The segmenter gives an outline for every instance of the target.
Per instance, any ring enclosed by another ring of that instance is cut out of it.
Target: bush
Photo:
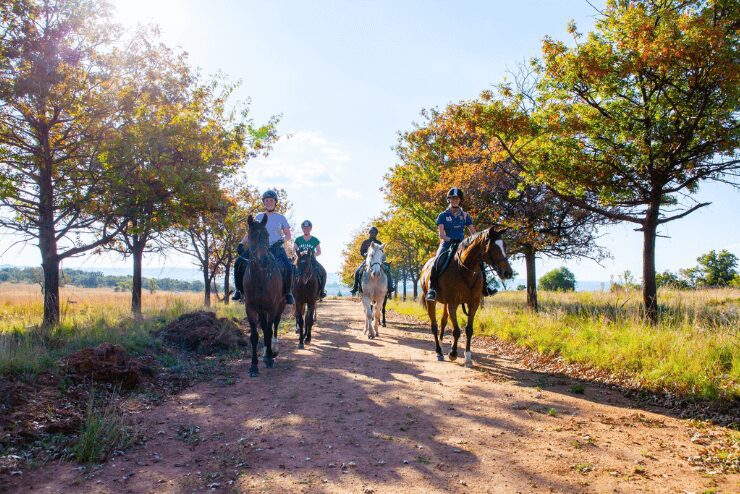
[[[574,291],[576,282],[574,274],[564,267],[553,270],[542,276],[539,280],[539,286],[541,290],[554,291]]]

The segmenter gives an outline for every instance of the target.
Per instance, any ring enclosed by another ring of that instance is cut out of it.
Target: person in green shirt
[[[321,248],[319,239],[311,235],[312,227],[311,221],[306,220],[301,224],[303,235],[295,238],[295,252],[298,252],[302,250],[311,250],[313,253],[314,267],[316,270],[318,275],[320,291],[319,295],[321,299],[327,296],[325,289],[327,277],[326,270],[316,259],[321,253]]]

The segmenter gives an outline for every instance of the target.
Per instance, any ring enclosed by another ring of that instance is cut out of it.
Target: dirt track
[[[390,314],[388,328],[380,328],[380,337],[372,342],[362,335],[361,304],[345,300],[322,302],[312,344],[298,351],[295,334],[283,334],[277,368],[266,371],[260,362],[260,378],[248,379],[246,361],[234,364],[239,376],[233,386],[213,381],[194,386],[159,407],[142,413],[139,419],[148,442],[109,462],[92,475],[85,475],[72,463],[53,464],[11,479],[10,492],[141,492],[185,493],[202,491],[263,493],[505,492],[700,492],[711,488],[730,493],[740,485],[740,475],[707,475],[688,464],[687,457],[697,455],[702,447],[690,441],[697,429],[666,414],[641,411],[619,393],[598,385],[586,385],[585,395],[571,393],[571,380],[525,370],[504,356],[480,353],[481,345],[473,345],[476,370],[465,369],[461,362],[437,362],[428,328]]]

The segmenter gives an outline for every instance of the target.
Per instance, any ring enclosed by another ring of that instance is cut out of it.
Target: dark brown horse
[[[484,282],[484,275],[480,262],[485,262],[493,267],[502,279],[512,278],[512,270],[507,260],[504,243],[500,233],[490,228],[466,238],[460,243],[454,256],[446,270],[439,275],[436,302],[425,301],[429,285],[429,278],[434,259],[428,260],[422,271],[422,299],[431,322],[431,329],[435,339],[435,348],[438,360],[444,360],[440,344],[448,314],[453,324],[453,343],[448,356],[453,362],[457,357],[457,347],[460,334],[456,311],[459,305],[467,306],[468,316],[466,331],[465,367],[472,367],[471,339],[472,341],[474,318],[481,301]],[[443,303],[442,329],[438,332],[436,316],[436,303]]]
[[[256,222],[250,214],[248,218],[248,242],[249,258],[243,279],[243,294],[246,312],[250,328],[250,338],[252,349],[252,358],[249,373],[250,377],[258,377],[258,370],[257,347],[259,338],[257,324],[262,328],[264,349],[264,361],[266,368],[273,368],[276,354],[273,350],[273,342],[277,342],[277,330],[286,301],[283,292],[282,273],[278,262],[269,251],[269,237],[265,225],[267,221],[267,215],[263,216],[262,221]]]
[[[304,343],[310,343],[315,315],[317,302],[319,297],[319,280],[314,265],[315,260],[313,252],[309,250],[298,251],[292,287],[292,291],[295,301],[295,310],[296,328],[299,334],[299,340],[298,349],[304,349]],[[304,311],[306,312],[304,320]]]

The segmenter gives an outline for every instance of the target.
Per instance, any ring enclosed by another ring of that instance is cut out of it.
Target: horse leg
[[[449,304],[448,307],[449,317],[452,323],[453,327],[453,341],[451,349],[449,353],[449,357],[452,361],[456,360],[457,356],[457,352],[458,342],[461,332],[456,316],[457,304]]]
[[[280,322],[281,322],[282,314],[278,313],[272,323],[272,336],[271,343],[272,357],[277,357],[279,352],[278,351],[278,346],[279,342],[278,337],[278,330]]]
[[[374,330],[374,336],[376,337],[380,335],[378,330],[381,318],[381,310],[382,306],[381,302],[376,301],[374,305],[374,316],[373,320]]]
[[[440,344],[440,340],[438,336],[438,328],[436,318],[436,302],[429,301],[425,301],[427,312],[431,322],[431,330],[435,340],[435,347],[436,357],[438,361],[443,361],[444,358]]]
[[[472,358],[471,345],[473,333],[473,324],[475,315],[478,308],[478,303],[474,302],[469,304],[468,313],[468,318],[465,331],[466,331],[466,339],[465,362],[465,367],[469,368],[473,368],[473,362]]]
[[[260,317],[260,323],[262,327],[263,333],[264,342],[265,350],[263,360],[266,368],[270,368],[274,367],[274,358],[272,350],[272,320],[268,319],[268,316],[265,314]]]
[[[257,377],[259,373],[258,368],[257,348],[259,340],[259,337],[256,318],[250,315],[248,318],[249,322],[250,330],[250,340],[252,353],[251,358],[251,365],[249,371],[249,377]]]
[[[386,306],[388,298],[388,297],[387,293],[383,300],[382,309],[382,323],[381,323],[384,328],[387,327],[386,324]]]
[[[369,300],[366,296],[363,296],[363,303],[365,315],[365,325],[364,334],[367,334],[370,338],[369,334],[371,331],[372,309],[371,304]]]
[[[305,325],[306,329],[306,333],[305,342],[310,344],[312,337],[312,328],[314,320],[315,306],[316,302],[314,301],[308,304],[306,320]]]
[[[443,304],[443,311],[440,323],[439,335],[440,343],[443,341],[444,332],[446,328],[448,321],[448,308],[446,304]]]
[[[304,331],[304,320],[303,313],[305,304],[296,300],[295,307],[295,311],[296,327],[299,334],[299,340],[298,349],[304,349],[305,334]]]

